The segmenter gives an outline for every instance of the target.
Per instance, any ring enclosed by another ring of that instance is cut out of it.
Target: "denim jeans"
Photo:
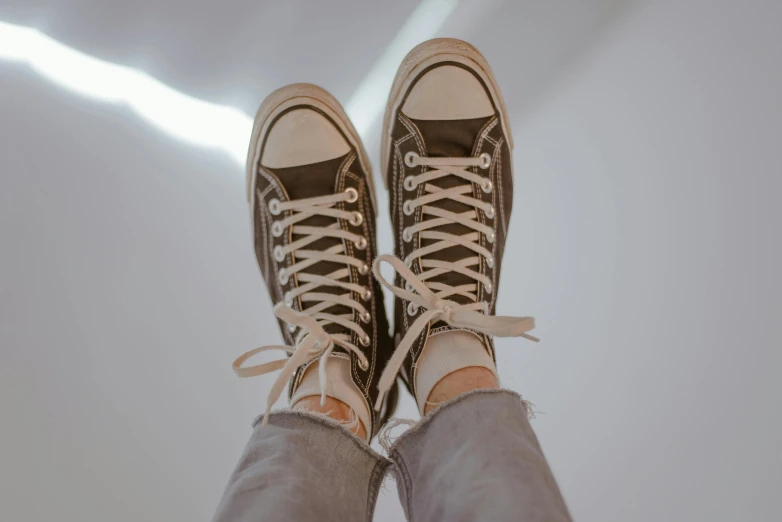
[[[266,427],[257,425],[231,478],[215,515],[215,522],[285,521],[312,522],[320,521],[363,522],[371,520],[379,488],[385,474],[390,468],[395,475],[400,498],[408,520],[415,522],[476,522],[480,521],[517,522],[558,522],[571,520],[563,499],[528,420],[526,409],[517,394],[504,390],[477,390],[462,395],[442,405],[401,436],[390,449],[388,459],[378,454],[343,427],[322,417],[291,411],[273,413]]]

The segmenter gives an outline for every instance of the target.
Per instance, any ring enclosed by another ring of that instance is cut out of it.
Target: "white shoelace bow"
[[[403,230],[403,241],[410,242],[414,233],[419,233],[421,238],[438,241],[427,246],[412,251],[403,262],[393,256],[381,255],[375,261],[373,271],[377,279],[396,296],[409,302],[407,311],[410,316],[417,314],[420,307],[424,310],[413,323],[395,350],[379,381],[379,397],[374,409],[379,409],[385,394],[393,384],[406,356],[418,336],[430,322],[442,321],[454,327],[470,329],[488,335],[500,337],[523,337],[538,342],[537,338],[525,333],[535,326],[534,318],[487,316],[489,303],[477,300],[480,284],[489,295],[494,290],[492,282],[487,276],[473,269],[480,266],[483,258],[490,268],[494,265],[494,255],[478,242],[483,234],[489,244],[495,241],[493,228],[479,221],[478,211],[482,211],[487,219],[495,218],[495,210],[491,204],[472,197],[474,183],[487,193],[493,190],[491,180],[465,169],[469,167],[489,168],[491,159],[487,153],[477,158],[430,158],[408,153],[404,161],[410,168],[419,165],[437,167],[421,174],[407,176],[402,184],[406,191],[414,191],[420,184],[425,183],[423,196],[403,202],[403,211],[410,216],[421,206],[422,221]],[[478,254],[452,262],[428,258],[432,254],[455,246],[463,246]],[[405,282],[405,288],[396,287],[382,277],[379,264],[384,261],[392,265]],[[455,286],[429,280],[449,272],[457,272],[470,278],[476,282]],[[456,213],[431,205],[439,201],[450,199],[473,208],[461,213]],[[450,175],[457,176],[468,183],[445,189],[428,183]],[[460,224],[474,231],[461,236],[431,229],[454,223]],[[456,295],[465,297],[472,302],[463,305],[447,298]],[[410,268],[419,257],[422,274],[416,275]]]
[[[321,404],[326,400],[326,362],[336,345],[356,354],[362,367],[368,367],[368,360],[360,348],[350,342],[350,335],[345,333],[331,334],[323,328],[329,324],[337,324],[357,334],[361,345],[368,346],[370,341],[368,334],[353,319],[352,309],[357,311],[361,322],[366,323],[372,320],[369,311],[358,301],[351,297],[354,291],[365,301],[371,298],[371,289],[347,281],[352,265],[362,274],[368,273],[369,267],[362,260],[346,254],[344,241],[351,241],[359,251],[368,247],[366,238],[341,228],[337,221],[325,227],[297,225],[301,221],[316,215],[345,219],[356,227],[364,221],[361,213],[342,210],[332,207],[339,202],[356,202],[358,195],[356,189],[348,188],[344,193],[285,202],[274,199],[269,201],[269,212],[275,216],[290,210],[291,216],[272,223],[272,234],[278,238],[290,226],[292,236],[303,236],[283,247],[277,245],[272,253],[277,262],[283,263],[289,254],[293,254],[297,262],[278,271],[278,281],[285,285],[294,274],[301,285],[285,293],[284,301],[275,305],[274,314],[287,324],[291,332],[298,330],[295,348],[284,345],[273,345],[256,348],[238,357],[232,365],[239,378],[256,376],[282,369],[268,396],[263,425],[267,423],[269,413],[298,367],[320,357],[319,374],[321,389]],[[253,356],[267,350],[279,350],[289,353],[290,357],[249,367],[242,366]],[[349,265],[325,276],[301,272],[319,261],[324,261]],[[326,237],[341,239],[340,243],[322,251],[305,249],[309,244]],[[337,315],[324,311],[337,304],[351,309],[351,313]],[[291,308],[297,296],[303,302],[313,303],[301,312]],[[348,291],[344,295],[317,291],[321,287],[335,287]]]

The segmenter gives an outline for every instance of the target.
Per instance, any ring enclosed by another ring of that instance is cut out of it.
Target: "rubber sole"
[[[477,49],[468,43],[461,40],[449,38],[438,38],[421,43],[410,51],[401,63],[393,82],[383,121],[381,156],[381,165],[385,187],[388,188],[388,167],[391,135],[394,124],[394,116],[399,109],[412,83],[422,71],[434,64],[444,62],[454,62],[466,65],[478,74],[488,88],[494,105],[500,113],[500,118],[509,146],[512,151],[513,145],[505,103],[493,73],[487,61]]]

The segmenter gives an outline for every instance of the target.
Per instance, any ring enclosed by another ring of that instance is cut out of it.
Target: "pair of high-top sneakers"
[[[268,288],[286,345],[264,347],[248,352],[235,361],[234,369],[241,377],[281,371],[269,395],[267,413],[289,382],[290,405],[310,396],[330,396],[348,405],[371,439],[394,410],[398,395],[397,376],[414,395],[422,413],[431,390],[444,376],[466,367],[484,367],[496,373],[492,336],[524,336],[535,325],[531,318],[494,317],[501,264],[512,205],[511,135],[501,93],[485,58],[467,42],[438,38],[415,47],[403,61],[392,87],[382,128],[382,172],[389,195],[396,256],[376,255],[376,191],[367,156],[356,132],[339,103],[325,90],[310,84],[291,84],[269,95],[258,111],[248,153],[247,182],[256,255]],[[394,336],[390,335],[379,281],[395,294]],[[287,350],[289,358],[248,367],[251,356],[268,349]],[[391,263],[397,274],[394,286],[381,277],[379,263]]]

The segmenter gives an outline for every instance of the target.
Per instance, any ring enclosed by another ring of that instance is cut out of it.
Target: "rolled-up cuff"
[[[532,521],[571,522],[570,516],[559,489],[528,420],[527,407],[518,394],[509,391],[484,389],[465,393],[439,407],[423,418],[421,422],[402,435],[390,449],[389,454],[394,466],[401,501],[409,520],[446,520],[456,522],[472,522],[480,520],[503,522]]]
[[[285,521],[316,522],[326,519],[350,522],[367,522],[371,520],[380,485],[390,463],[344,427],[326,418],[305,412],[281,411],[270,414],[268,425],[262,426],[259,420],[229,481],[214,518],[215,522]]]

